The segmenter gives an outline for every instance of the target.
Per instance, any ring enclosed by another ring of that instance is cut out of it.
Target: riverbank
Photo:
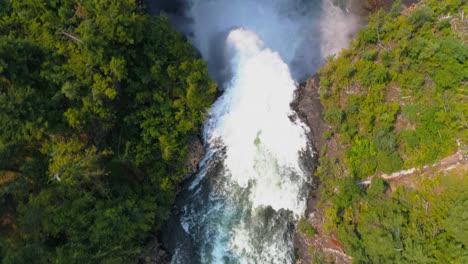
[[[323,230],[323,221],[318,204],[321,198],[318,179],[314,176],[315,185],[311,186],[307,203],[307,207],[305,213],[305,220],[317,230],[317,234],[311,238],[297,231],[294,236],[293,241],[299,263],[310,263],[318,251],[327,252],[327,258],[332,257],[336,263],[349,263],[348,258],[344,255],[343,248],[336,239],[328,236]],[[323,110],[323,106],[320,100],[320,87],[319,83],[320,77],[316,74],[304,83],[300,84],[296,92],[295,100],[291,104],[291,108],[296,112],[298,116],[310,129],[309,140],[312,142],[314,154],[317,161],[327,141],[322,136],[324,132],[331,128],[325,121],[322,114]],[[313,252],[309,251],[312,247],[316,250]]]

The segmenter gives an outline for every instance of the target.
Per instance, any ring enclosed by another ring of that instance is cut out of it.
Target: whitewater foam
[[[287,65],[283,62],[278,53],[273,52],[265,47],[258,35],[242,28],[231,31],[227,39],[227,45],[229,52],[234,54],[231,60],[231,66],[235,74],[222,97],[214,106],[211,112],[217,121],[215,127],[210,132],[212,141],[221,138],[226,147],[226,157],[224,162],[232,181],[236,182],[242,188],[250,187],[251,193],[250,198],[254,208],[260,206],[271,206],[274,210],[285,209],[290,210],[299,215],[303,213],[305,202],[298,197],[299,190],[307,181],[307,177],[301,171],[299,164],[299,152],[305,150],[307,141],[302,127],[291,122],[289,117],[292,113],[289,105],[293,98],[296,85],[291,76]]]

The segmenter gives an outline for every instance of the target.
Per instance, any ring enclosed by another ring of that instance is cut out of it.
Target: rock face
[[[198,165],[203,159],[205,155],[206,154],[205,149],[200,139],[197,135],[190,135],[188,139],[188,156],[185,165],[186,170],[186,174],[184,176],[183,181],[187,180],[188,179],[194,174],[198,172]]]
[[[348,8],[351,12],[361,16],[366,16],[371,12],[376,11],[381,8],[383,7],[383,8],[387,9],[391,6],[391,2],[393,2],[393,0],[349,0],[348,4]]]
[[[320,100],[319,88],[319,76],[316,74],[298,87],[296,93],[295,100],[291,104],[292,109],[297,113],[299,117],[311,130],[311,139],[315,150],[319,155],[325,142],[322,135],[329,127],[323,119],[322,115],[323,107]]]
[[[151,240],[151,242],[147,245],[149,248],[149,254],[143,258],[139,261],[139,264],[168,264],[171,262],[171,258],[162,248],[161,250],[161,246],[156,238],[155,238]]]

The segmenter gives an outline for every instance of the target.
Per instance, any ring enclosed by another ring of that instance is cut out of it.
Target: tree
[[[422,26],[425,22],[430,20],[433,14],[433,13],[432,9],[428,6],[424,5],[423,6],[419,6],[414,9],[408,17],[408,23],[416,28]]]
[[[468,218],[468,214],[466,210],[468,203],[468,193],[462,194],[460,199],[456,201],[456,202],[450,210],[449,215],[445,221],[445,225],[450,232],[452,233],[455,238],[463,244],[465,248],[468,246],[468,229],[466,225]]]

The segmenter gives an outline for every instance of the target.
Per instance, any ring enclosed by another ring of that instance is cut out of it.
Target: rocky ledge
[[[201,140],[198,135],[190,135],[188,138],[188,156],[186,160],[185,165],[186,172],[182,181],[185,181],[198,172],[198,166],[201,161],[202,161],[206,154],[205,149]]]
[[[310,129],[312,142],[313,142],[315,151],[319,154],[325,142],[322,135],[329,127],[322,117],[323,106],[321,103],[319,90],[320,88],[319,83],[320,77],[316,74],[304,83],[300,84],[296,92],[295,98],[291,104],[292,109],[296,112],[299,117]]]

